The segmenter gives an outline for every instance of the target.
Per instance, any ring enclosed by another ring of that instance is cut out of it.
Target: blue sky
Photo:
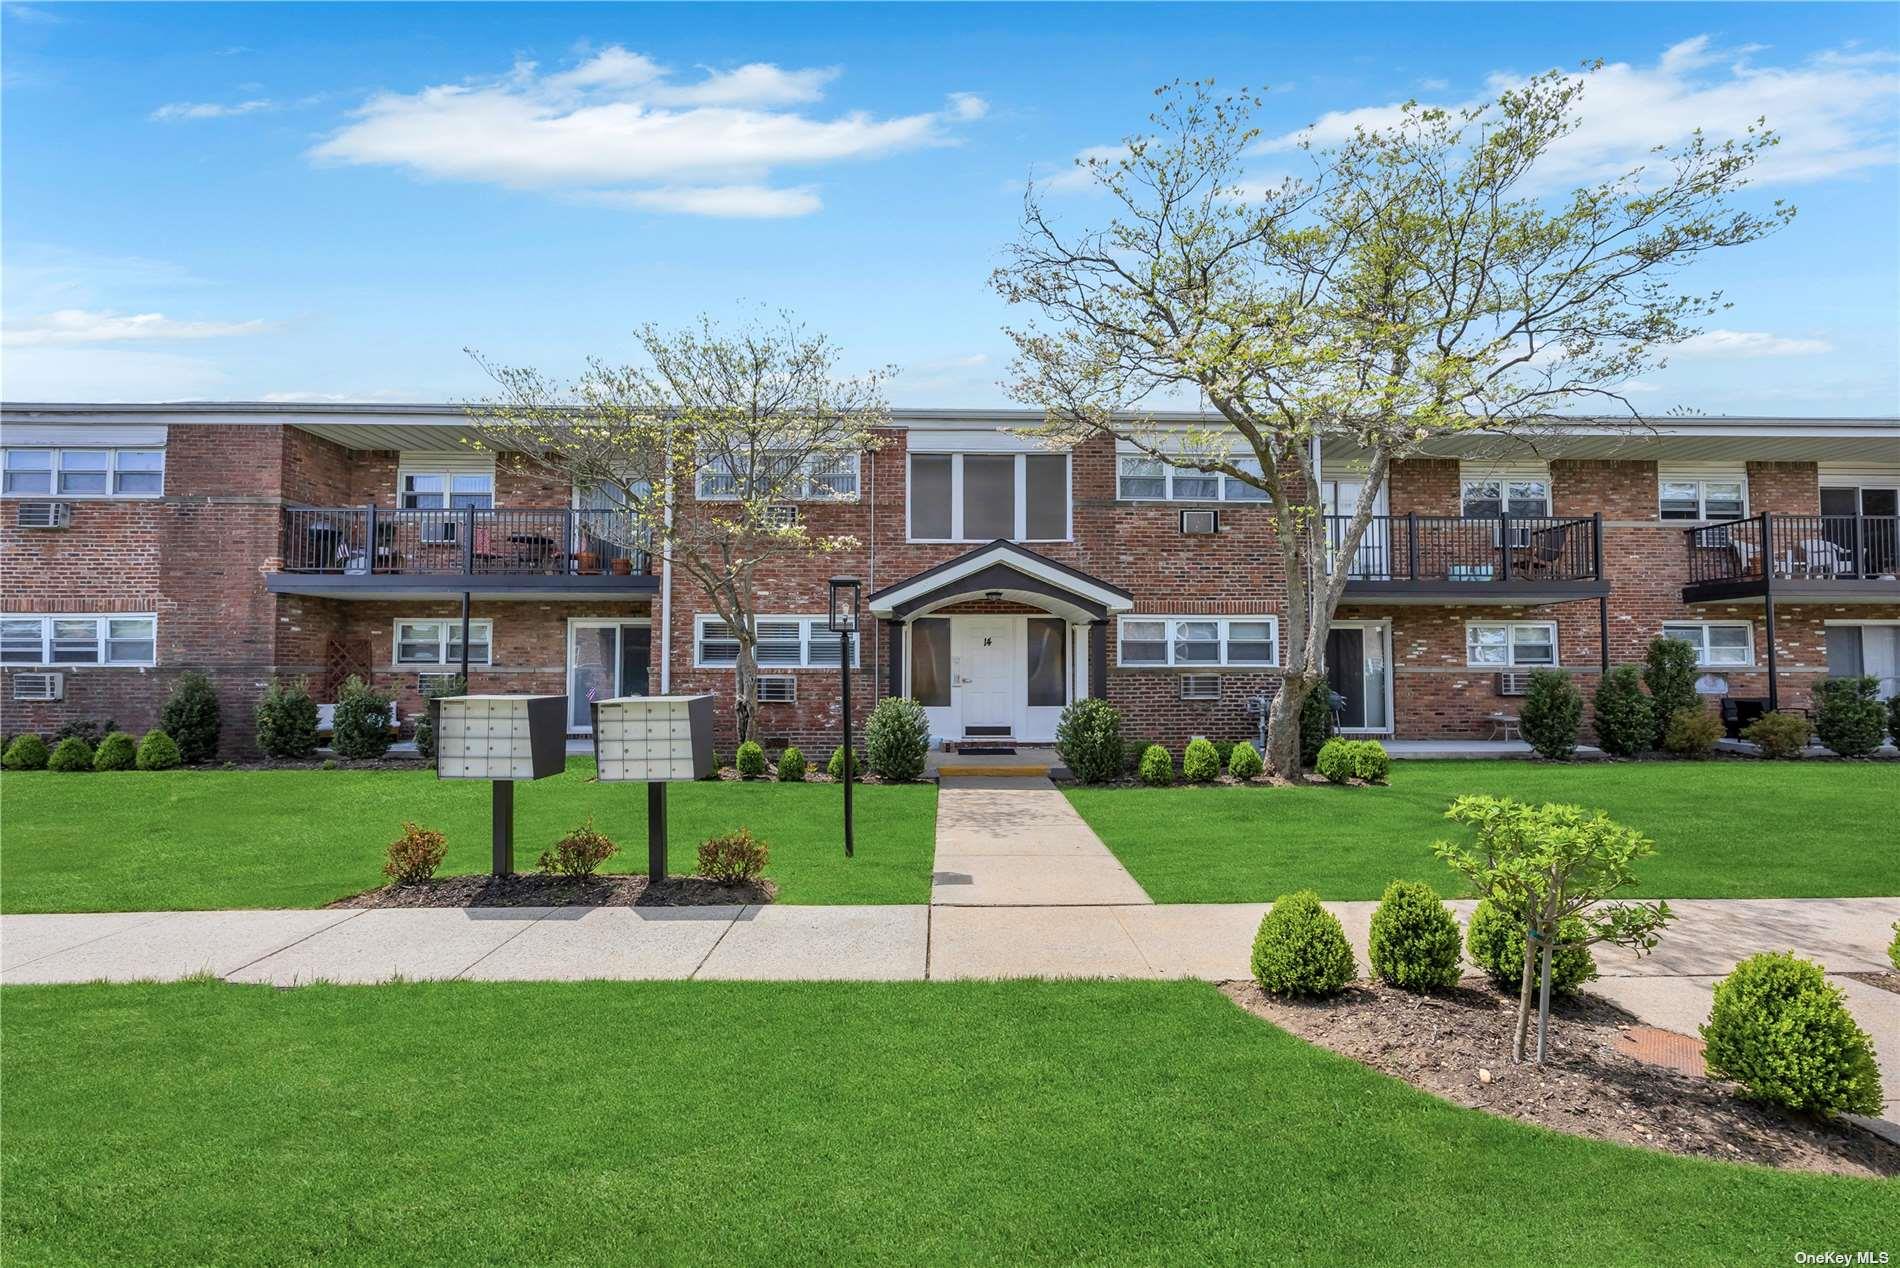
[[[1463,103],[1517,77],[1598,57],[1610,65],[1585,94],[1585,128],[1565,171],[1596,175],[1699,123],[1720,135],[1762,112],[1785,137],[1756,200],[1785,196],[1802,209],[1786,233],[1699,266],[1687,283],[1726,291],[1734,306],[1631,396],[1643,409],[1807,415],[1900,411],[1900,11],[1891,5],[1063,6],[50,5],[3,5],[3,391],[12,400],[444,400],[479,394],[483,382],[461,349],[566,373],[589,354],[626,357],[633,325],[788,307],[841,342],[852,366],[900,365],[891,396],[900,405],[1003,405],[1009,314],[986,279],[1016,225],[1024,178],[1054,179],[1050,203],[1072,225],[1103,219],[1107,206],[1070,177],[1073,157],[1141,128],[1155,86],[1180,76],[1270,88],[1259,123],[1270,138],[1407,99]]]

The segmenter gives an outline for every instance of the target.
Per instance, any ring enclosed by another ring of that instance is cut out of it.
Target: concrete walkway
[[[1099,906],[1151,903],[1151,899],[1047,777],[953,777],[940,780],[931,900],[932,906]]]

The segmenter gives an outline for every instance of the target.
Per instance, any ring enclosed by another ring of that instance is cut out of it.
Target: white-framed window
[[[0,615],[0,664],[19,666],[107,666],[148,667],[156,664],[156,619],[154,614],[60,614],[52,615]]]
[[[1548,477],[1498,477],[1466,478],[1461,481],[1461,503],[1463,516],[1470,518],[1494,518],[1506,514],[1513,516],[1546,517],[1551,515],[1550,481]]]
[[[1746,481],[1742,478],[1709,478],[1675,477],[1663,472],[1659,479],[1659,517],[1664,520],[1715,521],[1740,519],[1746,516]]]
[[[960,453],[912,452],[908,459],[907,511],[909,540],[922,542],[1061,541],[1070,539],[1071,459],[1068,453]]]
[[[839,667],[842,637],[829,630],[826,616],[755,616],[755,660],[761,670]],[[738,663],[739,641],[727,623],[714,616],[700,615],[695,618],[694,663],[696,668],[732,668]],[[852,668],[860,666],[862,634],[853,640]]]
[[[766,455],[767,480],[777,489],[772,495],[794,501],[855,501],[860,494],[861,454],[852,452],[844,454],[811,454],[804,457],[793,480],[792,463],[799,461],[792,455]],[[696,484],[696,497],[702,501],[739,501],[742,481],[739,465],[726,458],[713,458],[700,467]]]
[[[155,498],[163,494],[164,456],[163,448],[7,448],[0,460],[0,490],[9,495],[58,497],[82,499]]]
[[[1698,621],[1664,623],[1661,628],[1662,637],[1688,642],[1697,649],[1697,666],[1706,668],[1745,667],[1754,664],[1754,643],[1752,625],[1747,622],[1730,622]]]
[[[1277,616],[1201,617],[1126,616],[1119,618],[1118,663],[1124,667],[1184,667],[1188,668],[1272,666],[1278,664]]]
[[[393,663],[399,666],[432,665],[459,665],[461,658],[461,623],[459,618],[399,620],[394,623]],[[470,621],[469,663],[487,666],[492,663],[492,620],[481,619]]]
[[[1263,489],[1223,473],[1207,473],[1175,466],[1160,459],[1138,454],[1123,454],[1118,457],[1117,498],[1128,501],[1173,501],[1263,503],[1269,500]],[[1237,468],[1258,476],[1260,468],[1257,458],[1235,456],[1229,462]]]
[[[1549,622],[1470,622],[1466,624],[1467,662],[1470,667],[1553,667],[1557,665],[1557,626]]]

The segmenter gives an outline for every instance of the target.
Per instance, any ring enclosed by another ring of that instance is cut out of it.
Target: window
[[[949,454],[915,453],[909,457],[908,506],[910,541],[1053,541],[1068,540],[1070,528],[1069,454]]]
[[[1494,518],[1506,514],[1513,516],[1547,517],[1551,514],[1549,480],[1542,478],[1520,477],[1469,479],[1462,480],[1462,513],[1465,517]]]
[[[1536,667],[1556,665],[1556,626],[1552,623],[1521,623],[1476,622],[1467,624],[1467,660],[1470,667]]]
[[[163,493],[164,450],[160,449],[9,449],[4,454],[3,492],[10,495],[71,497],[75,498],[156,497]]]
[[[1125,617],[1120,620],[1119,664],[1126,667],[1149,667],[1270,666],[1277,663],[1277,617]]]
[[[155,664],[155,617],[151,615],[59,615],[51,616],[9,616],[0,618],[0,665],[58,665],[149,666]]]
[[[827,629],[827,617],[759,616],[755,618],[755,660],[761,669],[839,667],[843,637]],[[727,668],[736,666],[740,649],[739,641],[725,622],[713,616],[698,616],[695,627],[695,668]],[[860,640],[853,640],[852,667],[857,668],[861,662]]]
[[[1224,473],[1210,473],[1176,466],[1157,458],[1124,454],[1118,458],[1118,497],[1123,500],[1217,501],[1261,503],[1269,500],[1263,490]],[[1258,475],[1261,468],[1256,458],[1235,456],[1228,461],[1236,468]]]
[[[402,506],[407,509],[493,509],[493,476],[488,473],[406,473],[402,478]]]
[[[910,624],[910,662],[911,696],[923,707],[948,707],[951,702],[951,663],[950,622],[945,618],[919,618]]]
[[[1032,617],[1026,621],[1027,655],[1027,704],[1031,707],[1061,707],[1067,703],[1067,623],[1059,619]]]
[[[459,665],[461,658],[461,623],[459,619],[419,621],[399,621],[395,623],[394,660],[397,665]],[[471,664],[491,665],[492,622],[488,620],[472,620],[470,624],[469,660]]]
[[[1697,664],[1701,667],[1728,667],[1747,666],[1753,664],[1753,643],[1752,626],[1745,622],[1720,623],[1710,622],[1665,623],[1660,630],[1663,637],[1688,642],[1697,649]]]
[[[1739,478],[1727,479],[1680,479],[1665,475],[1659,481],[1659,516],[1665,520],[1726,520],[1743,518],[1746,514],[1745,481]]]
[[[766,487],[760,491],[780,500],[849,501],[858,497],[860,473],[860,455],[854,452],[845,454],[825,453],[807,455],[801,462],[791,454],[768,454],[759,460],[759,477]],[[697,497],[705,501],[738,501],[744,481],[741,467],[751,467],[724,456],[708,459],[698,472]]]

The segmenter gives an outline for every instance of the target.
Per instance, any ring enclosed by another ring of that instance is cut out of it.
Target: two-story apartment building
[[[251,706],[272,676],[305,676],[322,700],[351,672],[376,679],[412,720],[429,677],[460,666],[465,615],[473,690],[565,694],[572,733],[586,734],[590,699],[636,692],[714,691],[729,719],[736,645],[685,576],[639,549],[611,501],[470,448],[459,406],[6,405],[0,422],[0,704],[7,733],[89,718],[147,727],[179,671],[202,668],[218,684],[233,753],[247,746]],[[1487,738],[1531,667],[1564,666],[1590,691],[1606,665],[1640,660],[1648,640],[1666,631],[1698,646],[1706,694],[1804,708],[1819,677],[1869,672],[1894,692],[1900,655],[1900,425],[1898,419],[1658,419],[1640,432],[1581,419],[1533,445],[1474,437],[1397,464],[1349,578],[1327,659],[1347,729],[1402,738]],[[1251,737],[1249,702],[1276,685],[1286,606],[1269,509],[1251,487],[1154,463],[1104,440],[1053,453],[1010,431],[1037,420],[1012,411],[898,410],[877,449],[846,467],[808,473],[810,497],[795,507],[816,532],[849,532],[859,548],[775,571],[762,585],[762,736],[827,752],[838,731],[839,642],[825,630],[826,577],[852,572],[866,581],[867,628],[854,649],[854,711],[891,692],[917,697],[940,737],[1048,741],[1064,704],[1099,694],[1127,710],[1131,733],[1178,746],[1190,736]],[[1343,442],[1322,446],[1323,498],[1343,518],[1357,496],[1356,454]]]

